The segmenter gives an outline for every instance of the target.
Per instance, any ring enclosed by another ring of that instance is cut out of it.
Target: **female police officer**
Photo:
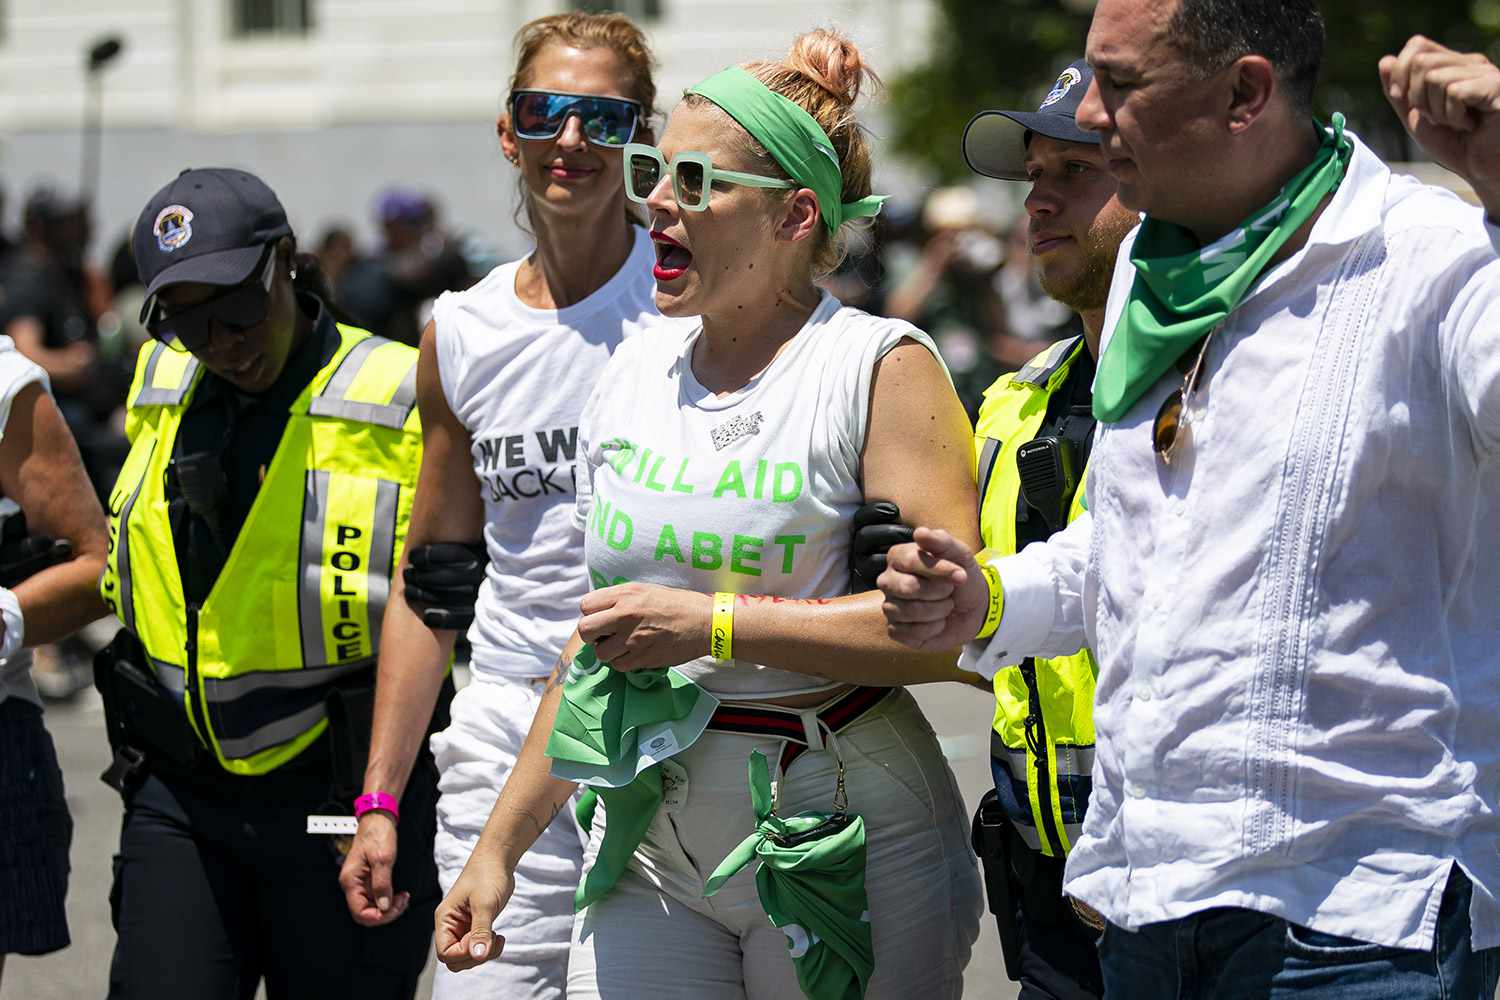
[[[418,770],[398,805],[402,840],[430,846],[403,853],[406,919],[371,929],[350,922],[337,881],[339,860],[328,838],[307,835],[307,815],[325,811],[358,746],[362,703],[366,728],[381,615],[408,520],[421,446],[414,387],[416,351],[337,323],[312,285],[277,196],[257,178],[240,170],[186,170],[153,197],[136,223],[132,249],[149,296],[141,318],[157,340],[140,354],[128,401],[129,457],[110,499],[110,554],[101,589],[126,627],[98,668],[117,757],[109,775],[125,794],[126,809],[111,899],[117,935],[109,997],[250,998],[263,977],[270,997],[410,997],[425,960],[438,888],[431,857],[435,779],[430,764]]]

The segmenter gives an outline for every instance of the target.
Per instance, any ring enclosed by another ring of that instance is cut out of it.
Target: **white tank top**
[[[42,369],[19,353],[10,337],[0,335],[0,438],[3,438],[13,402],[22,389],[34,382],[39,383],[50,394],[49,380]],[[13,697],[41,704],[30,674],[32,654],[27,648],[0,662],[0,702]],[[11,500],[0,497],[0,522],[21,509]]]
[[[905,322],[871,316],[826,294],[807,322],[765,370],[737,392],[719,397],[703,388],[693,376],[690,359],[702,324],[663,321],[617,351],[593,395],[581,422],[577,525],[585,530],[585,550],[591,582],[596,588],[633,581],[690,589],[801,598],[832,598],[849,593],[848,557],[853,513],[863,502],[860,460],[866,433],[874,364],[906,337],[937,353],[928,336]],[[745,700],[799,694],[835,686],[824,678],[738,661],[729,667],[705,656],[678,669],[716,696]]]
[[[527,307],[515,294],[515,280],[520,261],[502,264],[469,290],[444,294],[433,305],[439,373],[446,401],[471,436],[473,466],[483,499],[486,518],[484,538],[489,560],[468,637],[473,649],[471,668],[476,678],[546,675],[575,627],[588,582],[580,558],[581,536],[572,523],[578,426],[583,407],[616,347],[647,323],[660,320],[654,303],[653,250],[646,231],[637,228],[631,253],[621,270],[590,297],[558,311]]]

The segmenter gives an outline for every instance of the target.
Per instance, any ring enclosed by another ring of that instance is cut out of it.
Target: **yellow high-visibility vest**
[[[200,608],[184,600],[164,486],[179,430],[202,372],[197,359],[154,342],[142,347],[128,399],[127,434],[132,446],[109,502],[109,553],[100,591],[114,612],[143,645],[156,679],[181,702],[186,722],[227,771],[262,775],[292,760],[325,730],[329,684],[373,667],[391,577],[407,531],[423,442],[415,402],[416,349],[340,325],[339,349],[293,402],[285,431],[221,573]]]
[[[1095,738],[1092,710],[1098,668],[1089,649],[1070,656],[1030,661],[1000,669],[993,682],[996,699],[991,755],[1003,765],[996,770],[1008,773],[1016,802],[1030,805],[1030,824],[1013,814],[1014,826],[1032,848],[1050,856],[1064,857],[1078,834],[1091,785]],[[1039,434],[1053,393],[1062,386],[1085,343],[1080,336],[1054,345],[1013,375],[1004,376],[988,389],[974,430],[981,509],[981,534],[986,548],[1001,554],[1015,553],[1021,483],[1015,452]],[[1076,519],[1084,510],[1084,488],[1080,485],[1073,499],[1068,520]]]

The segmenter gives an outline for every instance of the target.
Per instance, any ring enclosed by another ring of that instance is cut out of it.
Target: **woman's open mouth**
[[[652,272],[658,282],[668,282],[678,279],[687,271],[692,261],[692,254],[677,241],[659,231],[652,231],[650,235],[655,245],[657,260]]]

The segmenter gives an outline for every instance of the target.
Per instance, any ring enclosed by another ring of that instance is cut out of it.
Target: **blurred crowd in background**
[[[889,204],[842,266],[824,282],[842,301],[875,314],[902,318],[933,334],[972,420],[986,388],[1003,372],[1016,370],[1053,340],[1073,334],[1074,315],[1042,292],[1027,251],[1027,217],[997,218],[980,211],[983,200],[968,186],[933,190],[920,205]],[[16,232],[0,230],[0,331],[14,340],[19,350],[43,368],[81,450],[87,470],[104,503],[126,453],[123,404],[140,347],[149,338],[138,319],[144,296],[126,238],[130,220],[119,224],[119,236],[105,242],[101,268],[87,263],[94,223],[87,203],[44,185],[26,191]],[[415,345],[437,295],[470,286],[499,262],[493,248],[446,225],[437,199],[417,189],[393,185],[375,197],[372,209],[380,244],[361,247],[351,224],[330,226],[307,248],[317,256],[337,307],[373,333]],[[87,632],[66,646],[38,649],[34,674],[44,698],[64,701],[90,683],[91,646],[108,638],[106,625],[94,641]]]

